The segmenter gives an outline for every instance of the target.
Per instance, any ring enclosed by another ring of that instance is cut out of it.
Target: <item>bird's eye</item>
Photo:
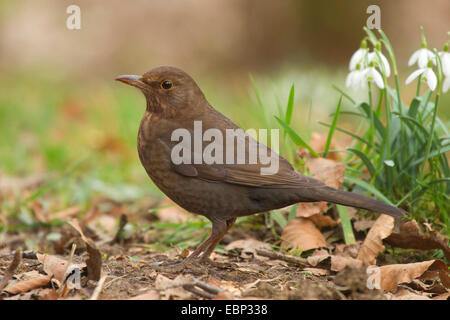
[[[164,80],[166,81],[161,82],[161,87],[164,89],[170,89],[173,85],[174,84],[170,81],[168,80]]]

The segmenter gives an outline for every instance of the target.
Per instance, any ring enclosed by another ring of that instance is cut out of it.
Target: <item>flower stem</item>
[[[427,161],[428,163],[428,158],[430,153],[432,142],[434,135],[434,130],[437,114],[438,106],[440,95],[439,91],[436,95],[435,100],[435,104],[433,116],[431,125],[430,130],[430,132],[425,150],[425,155],[421,170],[421,177],[423,177],[425,172],[426,166]]]
[[[370,123],[369,140],[372,145],[373,145],[374,127],[373,111],[372,100],[372,93],[371,84],[369,80],[368,85],[368,95],[370,110]]]
[[[422,75],[419,75],[418,80],[416,92],[416,96],[420,96],[420,92],[421,80]]]

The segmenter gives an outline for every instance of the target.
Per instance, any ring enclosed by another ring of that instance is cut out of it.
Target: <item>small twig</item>
[[[110,244],[120,243],[122,241],[121,237],[123,230],[123,229],[128,222],[128,219],[126,214],[122,214],[120,217],[120,220],[118,229],[114,237],[110,242]]]
[[[103,289],[103,286],[105,281],[108,276],[107,275],[103,275],[98,282],[96,287],[91,297],[90,296],[90,300],[97,300],[100,294]]]
[[[13,259],[0,283],[0,292],[5,288],[19,266],[21,262],[22,258],[22,251],[23,250],[19,249],[15,252]]]
[[[106,290],[113,282],[114,282],[129,275],[130,274],[124,274],[124,275],[117,277],[116,277],[110,281],[104,286]]]
[[[195,286],[189,285],[184,285],[183,288],[184,289],[203,298],[212,299],[216,296],[216,294],[212,294],[208,292],[201,290],[197,289]]]
[[[69,290],[67,286],[67,276],[68,278],[70,268],[72,264],[74,255],[76,248],[76,244],[74,243],[73,242],[70,255],[64,272],[63,275],[61,287],[58,291],[59,297],[61,297],[65,296],[68,292]]]
[[[165,291],[165,290],[177,287],[181,287],[186,290],[201,297],[205,298],[210,299],[214,298],[217,294],[224,291],[224,290],[221,289],[203,282],[196,279],[192,281],[186,282],[182,282],[169,285],[163,288],[157,289],[157,291]],[[203,290],[200,290],[195,287],[197,287]]]
[[[280,278],[282,276],[280,275],[276,277],[271,279],[258,279],[255,281],[249,284],[244,287],[244,292],[245,292],[249,289],[257,285],[258,283],[263,282],[271,282],[276,280]]]
[[[308,266],[309,264],[306,259],[302,258],[300,258],[290,255],[280,253],[272,250],[261,249],[257,249],[255,250],[258,255],[259,255],[273,259],[277,259],[282,260],[295,265]]]
[[[28,259],[37,260],[37,251],[33,250],[27,250],[22,252],[22,258],[24,259]],[[5,258],[16,254],[16,250],[8,253],[6,253],[1,255],[0,258]]]

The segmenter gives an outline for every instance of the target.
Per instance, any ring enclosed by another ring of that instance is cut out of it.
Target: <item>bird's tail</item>
[[[311,190],[312,191],[312,198],[316,201],[325,201],[343,205],[348,206],[369,210],[374,212],[386,214],[395,217],[400,217],[407,213],[407,212],[400,208],[395,207],[378,200],[373,199],[362,195],[350,192],[342,191],[333,188],[327,187],[325,188],[319,188]]]

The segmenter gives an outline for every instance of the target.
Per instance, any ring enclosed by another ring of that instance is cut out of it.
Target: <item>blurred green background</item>
[[[306,140],[312,131],[325,132],[326,128],[316,124],[319,120],[328,122],[340,95],[332,86],[343,88],[350,56],[359,46],[368,15],[365,9],[374,3],[381,7],[381,26],[389,37],[396,52],[404,100],[409,102],[415,93],[416,85],[404,86],[404,80],[414,70],[406,65],[411,53],[420,47],[419,25],[424,27],[429,46],[441,50],[444,42],[448,40],[450,0],[344,1],[189,0],[185,1],[97,1],[1,0],[0,8],[0,176],[27,176],[38,173],[53,174],[60,183],[61,206],[84,202],[94,194],[104,194],[118,200],[139,198],[150,193],[160,195],[140,165],[136,149],[137,128],[144,109],[144,98],[138,91],[114,81],[115,76],[122,74],[141,74],[158,65],[173,65],[182,68],[194,77],[213,106],[242,126],[255,128],[264,126],[263,113],[259,109],[249,75],[252,75],[261,91],[266,115],[277,114],[277,100],[285,107],[291,83],[295,84],[296,96],[292,125]],[[74,3],[81,7],[81,30],[66,29],[66,7]],[[447,124],[450,118],[450,93],[442,96],[439,115]],[[352,128],[351,118],[340,118],[341,126]]]

